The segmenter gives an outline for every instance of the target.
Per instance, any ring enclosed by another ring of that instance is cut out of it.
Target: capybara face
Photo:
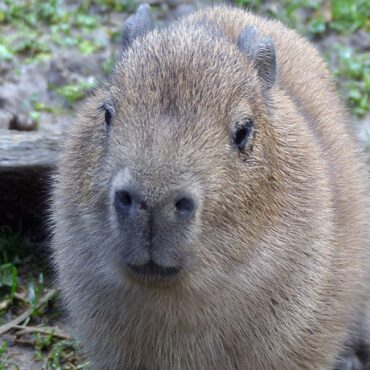
[[[95,190],[87,195],[82,212],[94,213],[97,221],[94,230],[104,240],[98,247],[104,251],[104,258],[98,262],[114,274],[123,274],[122,279],[160,282],[187,279],[193,270],[226,268],[235,259],[242,258],[248,251],[248,241],[253,239],[248,227],[254,202],[260,202],[262,188],[266,187],[272,154],[269,148],[269,138],[264,133],[266,124],[271,126],[261,85],[248,57],[235,45],[221,35],[213,35],[212,28],[206,38],[195,31],[166,59],[157,59],[157,54],[178,36],[175,32],[166,34],[154,33],[140,43],[134,43],[117,66],[112,82],[89,99],[83,114],[84,127],[80,127],[87,156],[94,161],[87,166],[84,186]],[[244,240],[245,248],[235,250],[235,241]],[[243,227],[235,227],[235,217]]]

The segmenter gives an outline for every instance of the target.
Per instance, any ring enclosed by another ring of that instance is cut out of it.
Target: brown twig
[[[8,299],[6,299],[0,302],[0,310],[6,310],[10,304],[10,300]]]
[[[14,299],[15,298],[20,301],[24,303],[28,303],[26,298],[22,295],[18,293],[15,293],[14,295]]]
[[[35,341],[34,340],[26,339],[15,339],[15,343],[27,346],[32,346],[32,348],[35,344]]]
[[[50,327],[46,328],[18,325],[14,325],[13,328],[19,330],[16,334],[17,337],[30,333],[38,333],[47,335],[51,335],[57,338],[65,340],[69,340],[73,338],[66,334],[65,334]]]
[[[33,308],[29,308],[22,314],[13,320],[1,326],[0,327],[0,335],[2,335],[16,326],[20,324],[31,316],[34,311],[34,309]],[[35,309],[39,309],[40,308],[45,304],[56,296],[57,290],[55,289],[51,289],[40,299],[35,308]]]
[[[0,302],[0,310],[6,310],[12,302],[13,301],[9,298],[6,298],[6,299]],[[22,295],[18,293],[14,293],[14,298],[21,301],[25,303],[27,303],[27,301]]]

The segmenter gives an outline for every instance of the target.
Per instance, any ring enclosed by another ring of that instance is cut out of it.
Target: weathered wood
[[[60,142],[62,135],[60,132],[21,132],[10,130],[0,130],[0,172],[7,171],[14,169],[41,167],[54,167],[56,162]]]

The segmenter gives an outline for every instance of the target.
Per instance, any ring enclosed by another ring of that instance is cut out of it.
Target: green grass
[[[67,50],[74,49],[84,55],[96,53],[104,49],[106,40],[93,32],[97,28],[104,29],[112,40],[116,38],[116,33],[111,31],[105,25],[109,18],[109,14],[113,11],[133,11],[137,5],[136,0],[82,0],[74,7],[61,6],[61,0],[53,0],[45,2],[37,0],[3,0],[0,9],[0,27],[5,31],[0,34],[0,61],[6,61],[14,64],[15,69],[20,65],[26,63],[38,63],[50,58],[57,49]],[[95,84],[89,80],[85,82],[56,87],[51,86],[57,93],[64,98],[68,107],[72,107],[73,103],[83,98]],[[39,105],[33,109],[29,110],[32,119],[38,126],[41,118],[40,112],[47,110],[52,113],[60,112],[62,107],[43,107]],[[110,58],[102,66],[103,73],[108,73],[113,66]]]
[[[16,328],[9,331],[7,335],[13,338],[11,342],[22,340],[33,350],[35,364],[39,363],[43,370],[70,369],[88,369],[88,365],[78,353],[78,343],[68,335],[61,333],[59,328],[53,325],[58,322],[60,315],[54,302],[55,296],[55,290],[49,287],[45,280],[45,276],[48,272],[46,266],[39,264],[33,264],[41,258],[32,255],[26,241],[19,235],[8,229],[1,229],[0,234],[0,327],[24,313],[29,312],[27,317],[21,324],[22,329]],[[0,347],[0,369],[19,369],[9,350],[10,343],[6,340],[2,340]],[[25,334],[19,334],[23,329]]]
[[[96,82],[94,81],[89,80],[73,84],[65,85],[56,89],[57,93],[65,98],[68,103],[73,103],[83,98],[87,93],[93,89],[96,84]]]
[[[25,242],[23,238],[17,233],[12,232],[9,228],[4,227],[0,229],[0,264],[8,263],[14,260],[17,260],[25,255]]]
[[[0,289],[5,290],[9,301],[12,301],[13,299],[18,286],[18,273],[17,268],[15,264],[9,263],[5,263],[0,265]]]
[[[21,370],[18,366],[13,364],[11,360],[11,359],[8,358],[8,352],[9,344],[7,341],[3,341],[1,345],[0,346],[0,370],[3,370],[11,368],[13,370]]]
[[[342,93],[353,112],[360,117],[365,116],[370,110],[370,52],[356,54],[354,50],[337,45],[336,50],[338,57],[338,67],[334,69],[334,75],[341,81],[340,86]]]
[[[75,354],[76,348],[79,345],[73,340],[62,340],[54,344],[49,352],[45,368],[45,370],[61,370],[67,368],[65,364],[66,363],[65,359],[68,358],[72,360],[74,365],[73,369],[80,369],[89,370],[89,362],[81,361]]]
[[[270,2],[259,0],[235,0],[236,4],[254,11],[263,15],[279,19],[291,27],[298,29],[303,33],[312,34],[319,34],[331,30],[342,33],[349,33],[361,28],[368,32],[370,29],[370,2],[367,0],[284,0],[277,2]]]
[[[0,232],[0,293],[2,297],[10,302],[12,302],[16,291],[18,287],[18,270],[17,266],[20,260],[25,254],[25,246],[22,238],[17,234],[13,234],[9,229],[2,229]]]
[[[35,0],[4,0],[3,6],[0,9],[0,25],[9,26],[16,30],[10,36],[0,39],[0,59],[11,60],[14,55],[26,55],[32,59],[40,60],[40,55],[45,56],[52,54],[53,47],[59,47],[68,48],[73,47],[86,54],[93,53],[99,50],[103,47],[99,39],[90,38],[91,31],[96,28],[102,26],[102,20],[97,14],[92,14],[89,10],[92,5],[97,5],[108,10],[112,7],[117,8],[119,3],[124,10],[124,1],[115,2],[105,1],[83,1],[75,11],[69,10],[62,6],[60,0],[41,1]],[[132,3],[127,1],[127,6]]]
[[[362,27],[366,32],[370,32],[370,2],[367,0],[333,0],[331,10],[332,8],[332,20],[329,26],[334,30],[341,32],[352,32]]]

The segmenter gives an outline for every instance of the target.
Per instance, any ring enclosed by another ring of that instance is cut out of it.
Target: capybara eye
[[[255,129],[253,120],[249,118],[236,122],[236,124],[233,135],[233,142],[235,146],[236,146],[238,150],[243,151],[248,143],[253,138]]]
[[[111,125],[114,109],[113,105],[109,102],[104,102],[101,106],[100,108],[104,111],[104,117],[106,126],[108,129]]]
[[[107,126],[110,126],[111,124],[112,114],[110,110],[109,109],[105,109],[105,122]]]

